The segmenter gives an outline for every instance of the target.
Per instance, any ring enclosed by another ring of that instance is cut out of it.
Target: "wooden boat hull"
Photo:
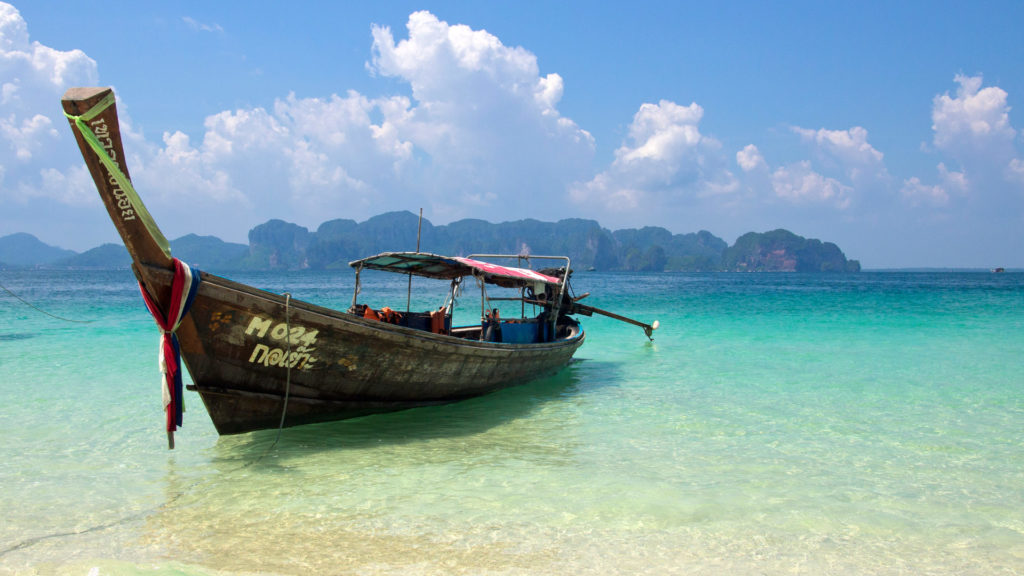
[[[560,323],[553,339],[547,331],[542,343],[515,344],[487,342],[394,325],[309,304],[203,273],[191,306],[176,330],[183,360],[219,434],[228,434],[318,422],[456,401],[526,382],[565,366],[583,342],[583,332],[575,322],[554,311]],[[171,310],[176,323],[182,296],[172,288],[174,272],[181,267],[172,257],[168,243],[135,191],[127,169],[113,91],[108,88],[75,87],[66,92],[61,103],[102,201],[133,260],[133,268],[152,311],[168,325]],[[569,268],[566,262],[564,278],[560,280],[525,270],[513,273],[516,286],[554,281],[563,296]],[[395,260],[405,265],[440,264],[443,272],[468,263],[416,253],[415,257]],[[179,398],[166,403],[168,440],[172,448]],[[473,261],[472,273],[459,268],[459,274],[498,276],[493,266]],[[379,265],[377,258],[370,258],[366,266]]]
[[[265,292],[203,272],[198,292],[188,314],[178,330],[182,358],[219,434],[234,434],[279,426],[288,396],[284,427],[451,402],[488,393],[554,372],[566,365],[585,338],[578,326],[564,327],[565,337],[547,343],[517,344],[482,342],[374,321]],[[159,290],[170,285],[172,274],[166,270],[150,268],[146,274]]]

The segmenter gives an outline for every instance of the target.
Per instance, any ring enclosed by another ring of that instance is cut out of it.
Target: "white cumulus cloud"
[[[841,130],[823,128],[815,130],[794,126],[789,129],[811,150],[811,157],[775,167],[769,166],[755,144],[748,145],[736,154],[736,162],[745,172],[745,183],[761,201],[766,203],[780,200],[786,203],[828,210],[848,211],[855,202],[888,187],[890,178],[882,153],[869,143],[867,130],[859,126]]]
[[[553,73],[541,77],[535,56],[522,48],[507,47],[489,33],[443,22],[428,12],[412,13],[408,22],[409,38],[397,42],[388,28],[373,27],[373,73],[408,81],[414,95],[370,98],[353,91],[324,98],[281,97],[271,107],[226,111],[207,117],[202,136],[195,143],[184,133],[165,134],[163,145],[139,161],[143,165],[132,173],[168,211],[198,208],[213,233],[226,219],[215,216],[228,208],[234,210],[238,227],[248,228],[273,216],[313,227],[331,217],[364,218],[386,210],[426,208],[436,220],[500,214],[502,218],[528,217],[536,213],[535,197],[544,197],[557,217],[565,216],[565,187],[585,173],[593,153],[593,137],[556,110],[563,90],[561,78]]]
[[[293,95],[277,100],[271,110],[256,108],[221,112],[206,118],[202,140],[194,145],[188,135],[178,132],[163,134],[163,144],[150,155],[139,159],[140,168],[132,172],[139,187],[145,187],[154,204],[163,204],[166,211],[188,210],[205,217],[212,233],[226,210],[236,215],[228,224],[237,226],[236,235],[273,216],[313,227],[332,217],[368,216],[380,210],[380,187],[394,181],[394,167],[409,157],[409,147],[388,129],[389,117],[375,125],[370,114],[384,110],[402,116],[404,107],[385,100],[376,103],[352,91],[346,97],[298,98]]]
[[[809,161],[803,161],[786,166],[777,168],[771,175],[772,188],[779,198],[799,203],[828,203],[840,209],[849,207],[852,188],[833,178],[826,177],[813,170]]]
[[[917,177],[911,177],[905,181],[900,191],[901,197],[910,204],[916,206],[920,205],[945,206],[949,201],[949,195],[942,186],[925,184]]]
[[[606,213],[619,214],[630,211],[639,211],[641,216],[650,216],[641,212],[655,206],[668,211],[662,218],[682,215],[680,207],[707,197],[726,195],[736,191],[739,183],[726,167],[727,161],[717,140],[700,133],[699,125],[705,111],[695,102],[686,107],[663,99],[658,104],[646,103],[639,108],[629,128],[627,141],[615,151],[615,159],[610,167],[589,181],[575,185],[570,192],[579,205],[599,205]]]
[[[982,87],[983,81],[981,76],[969,77],[961,74],[954,77],[958,87],[955,97],[946,92],[934,98],[932,111],[933,145],[938,152],[946,155],[959,165],[973,184],[971,192],[985,194],[1002,187],[1007,183],[1016,183],[1014,166],[1021,161],[1016,146],[1018,131],[1010,123],[1010,108],[1007,102],[1008,93],[996,86]]]
[[[767,168],[767,164],[759,149],[751,143],[735,154],[737,163],[744,172],[750,172],[761,169]]]
[[[1018,158],[1014,158],[1010,162],[1007,168],[1007,175],[1008,179],[1019,184],[1024,184],[1024,160]]]
[[[407,21],[408,38],[396,42],[389,27],[373,27],[373,72],[402,79],[410,85],[415,104],[392,117],[392,124],[381,128],[411,144],[415,153],[430,164],[422,189],[435,202],[435,214],[448,212],[447,217],[457,216],[464,205],[480,216],[480,210],[499,209],[510,216],[524,216],[535,213],[528,198],[546,194],[551,201],[564,198],[565,185],[587,173],[594,149],[593,137],[556,109],[563,92],[563,79],[557,74],[541,75],[535,55],[523,48],[506,46],[492,34],[463,25],[449,25],[428,12],[414,12]],[[565,209],[552,205],[559,212]]]
[[[1006,192],[1012,190],[1018,198],[1024,194],[1024,161],[1019,156],[1016,146],[1016,140],[1019,133],[1011,124],[1007,92],[996,86],[983,87],[983,77],[958,74],[953,80],[959,85],[954,96],[948,92],[935,96],[932,103],[933,152],[945,158],[938,166],[934,184],[927,184],[917,177],[907,179],[900,193],[901,197],[916,206],[935,208],[955,207],[959,197],[974,197],[973,207],[992,206],[989,212],[995,214],[1006,211],[993,206],[1005,202]]]
[[[856,126],[846,130],[831,130],[825,129],[813,130],[797,127],[792,128],[793,132],[799,135],[804,142],[812,144],[820,157],[840,170],[853,182],[862,181],[869,179],[884,179],[889,176],[883,161],[884,155],[868,142],[868,131],[862,127]]]
[[[904,184],[899,193],[904,201],[914,206],[925,206],[935,208],[943,208],[949,205],[953,198],[964,195],[970,190],[971,185],[964,172],[950,171],[944,163],[939,163],[937,167],[938,179],[938,184],[925,184],[917,177],[912,177],[904,181]]]
[[[936,147],[955,155],[991,151],[1006,152],[1006,147],[1013,142],[1017,131],[1010,125],[1006,91],[994,86],[982,88],[982,76],[970,77],[962,75],[956,75],[955,80],[959,85],[955,97],[947,93],[934,97],[932,116],[934,136],[933,141]]]
[[[28,198],[44,196],[75,204],[82,199],[76,190],[53,185],[59,178],[53,172],[55,164],[65,163],[68,171],[74,160],[73,148],[59,145],[71,140],[70,132],[63,128],[68,123],[59,112],[59,98],[68,86],[74,84],[95,84],[97,79],[96,63],[79,50],[61,51],[31,40],[27,24],[14,6],[0,1],[0,173],[5,177],[0,182],[0,207],[6,203],[23,203]]]

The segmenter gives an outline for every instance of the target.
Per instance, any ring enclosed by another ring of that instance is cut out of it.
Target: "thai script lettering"
[[[270,339],[272,344],[256,343],[250,355],[249,362],[263,365],[268,367],[273,366],[298,369],[308,369],[318,360],[314,355],[318,329],[310,330],[303,326],[253,315],[245,332],[246,336],[253,336],[258,339]]]
[[[122,220],[128,221],[136,219],[136,214],[132,206],[130,199],[116,179],[114,175],[108,171],[108,180],[114,196],[117,206],[121,211],[121,216]],[[114,148],[114,143],[104,119],[100,118],[90,122],[90,126],[94,134],[115,165],[120,169],[116,151]]]
[[[303,346],[297,348],[290,353],[286,350],[279,348],[271,348],[266,345],[257,343],[255,346],[249,359],[249,363],[254,363],[261,364],[268,367],[273,366],[277,366],[286,368],[305,369],[317,360],[310,354],[311,350]]]

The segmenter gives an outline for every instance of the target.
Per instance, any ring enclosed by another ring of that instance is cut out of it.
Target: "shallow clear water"
[[[0,284],[50,313],[92,323],[75,325],[43,315],[0,291],[0,573],[143,574],[357,573],[362,574],[1018,574],[1024,566],[1024,274],[864,272],[858,275],[577,273],[574,284],[591,305],[663,324],[649,344],[640,329],[600,317],[582,319],[588,338],[573,364],[551,378],[458,404],[285,430],[275,446],[276,430],[218,438],[195,393],[186,397],[188,411],[174,451],[165,449],[156,361],[157,333],[128,272],[0,272]],[[347,308],[353,292],[349,273],[238,274],[232,278],[328,306]],[[368,278],[361,301],[402,308],[407,284]],[[413,308],[440,305],[416,284]],[[462,300],[471,308],[475,295],[468,286]]]

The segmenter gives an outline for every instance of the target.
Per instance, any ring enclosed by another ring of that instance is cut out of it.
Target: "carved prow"
[[[146,270],[146,265],[174,270],[168,243],[132,186],[126,164],[112,88],[78,87],[69,89],[62,98],[62,104],[81,152],[103,202],[133,261],[133,270],[157,301],[164,305],[170,300],[165,290],[155,290]]]

